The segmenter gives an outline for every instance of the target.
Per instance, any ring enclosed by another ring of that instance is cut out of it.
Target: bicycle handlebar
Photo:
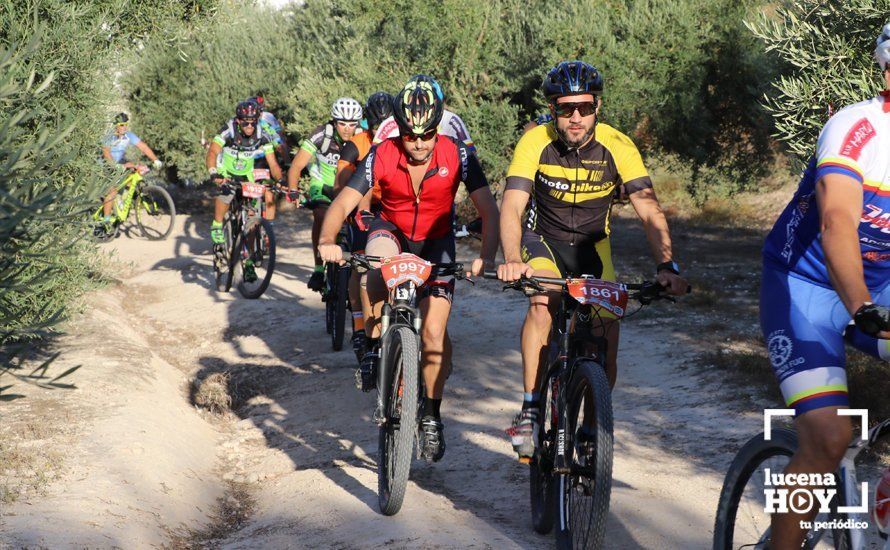
[[[629,292],[628,297],[645,305],[657,300],[663,300],[675,301],[674,296],[666,292],[666,288],[657,282],[644,281],[640,283],[627,283],[623,285]],[[542,285],[550,285],[558,287],[564,292],[570,279],[536,276],[528,277],[524,276],[512,282],[505,282],[503,290],[517,290],[527,294],[531,291],[535,293],[545,292],[549,290]],[[482,276],[487,279],[500,280],[495,271],[485,271]],[[691,293],[692,288],[690,284],[686,289],[687,294]]]
[[[371,263],[379,263],[387,258],[379,256],[373,256],[362,254],[351,254],[347,252],[344,255],[344,261],[351,264],[354,267],[361,267],[367,269],[376,269]],[[451,275],[458,279],[465,279],[472,282],[472,280],[466,277],[464,269],[464,263],[458,262],[446,263],[432,264],[438,271],[439,275]]]

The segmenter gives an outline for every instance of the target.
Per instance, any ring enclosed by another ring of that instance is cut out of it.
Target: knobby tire
[[[163,240],[171,233],[174,223],[176,212],[172,198],[166,190],[157,185],[146,185],[141,189],[133,206],[136,210],[136,220],[142,234],[146,238],[150,240]],[[163,223],[163,217],[167,217],[166,226],[162,225],[158,227],[149,224],[149,220],[155,219]]]
[[[586,466],[581,469],[575,448],[566,451],[572,454],[572,473],[554,476],[557,512],[556,539],[558,549],[587,548],[602,548],[610,500],[613,458],[613,419],[610,387],[603,367],[590,359],[579,359],[567,389],[567,433],[571,435],[571,443],[576,443],[580,428],[578,421],[583,401],[586,416],[592,412],[595,455],[591,462],[590,457],[585,457]]]
[[[387,382],[391,387],[391,397],[386,405],[386,423],[379,428],[378,471],[378,500],[380,511],[385,515],[393,515],[399,512],[404,499],[412,459],[417,422],[419,391],[419,353],[416,333],[408,327],[399,326],[388,340],[386,351],[393,377]]]

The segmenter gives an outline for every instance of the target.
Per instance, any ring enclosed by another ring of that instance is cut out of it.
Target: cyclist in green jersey
[[[205,161],[211,180],[219,185],[229,178],[254,181],[254,163],[257,157],[264,158],[268,166],[273,179],[279,182],[282,178],[282,172],[274,154],[274,141],[258,124],[260,112],[255,102],[242,100],[237,106],[233,123],[227,124],[213,140],[208,150]],[[211,237],[215,250],[224,245],[223,219],[234,195],[232,188],[220,186],[220,193],[215,200],[214,219],[211,225]],[[267,220],[274,221],[275,213],[274,195],[267,190],[265,195]],[[296,200],[296,194],[288,194],[288,200]],[[218,159],[221,153],[222,165],[218,167]]]
[[[358,125],[363,116],[363,109],[360,103],[353,98],[345,97],[336,100],[332,107],[330,121],[317,127],[301,144],[299,151],[288,172],[288,185],[291,190],[297,190],[300,175],[303,169],[309,166],[310,182],[307,206],[313,210],[312,244],[315,256],[315,269],[308,283],[309,288],[314,291],[321,291],[324,279],[324,266],[317,252],[318,242],[322,221],[333,198],[337,164],[340,156],[341,147],[360,130]]]

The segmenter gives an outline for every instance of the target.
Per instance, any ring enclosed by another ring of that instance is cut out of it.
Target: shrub
[[[15,366],[9,358],[15,351],[54,328],[65,316],[72,302],[102,278],[95,265],[95,246],[82,240],[87,214],[98,194],[113,182],[112,172],[98,161],[100,137],[106,128],[114,98],[113,68],[137,41],[200,16],[211,2],[158,0],[136,3],[111,0],[72,2],[61,0],[34,0],[27,2],[0,0],[0,197],[0,350],[6,354],[1,375]],[[45,382],[45,365],[27,380]]]
[[[437,77],[446,92],[448,105],[466,121],[477,144],[485,171],[494,182],[502,181],[522,124],[544,106],[539,90],[542,75],[558,60],[582,58],[602,68],[606,79],[605,119],[636,139],[645,151],[677,154],[696,169],[710,167],[709,176],[695,181],[698,191],[705,195],[717,166],[732,166],[732,182],[722,184],[732,191],[754,180],[768,163],[770,123],[756,102],[773,70],[741,23],[747,13],[763,3],[752,0],[652,0],[558,3],[535,0],[499,0],[491,2],[456,0],[422,4],[401,0],[387,2],[310,0],[281,12],[229,4],[210,29],[197,30],[181,46],[159,41],[149,44],[125,84],[129,101],[144,123],[146,136],[188,177],[203,177],[203,152],[199,144],[202,129],[207,137],[228,118],[235,102],[258,87],[268,87],[272,107],[297,137],[325,120],[332,100],[346,94],[361,100],[380,88],[394,93],[409,76],[422,71]],[[262,40],[242,40],[242,36],[261,36]]]
[[[890,12],[890,0],[847,0],[843,1],[793,0],[783,4],[771,15],[764,15],[746,24],[763,43],[766,49],[787,65],[788,71],[773,83],[773,92],[765,98],[765,107],[775,119],[776,137],[787,145],[790,150],[802,159],[812,154],[819,133],[831,110],[836,110],[874,95],[883,86],[879,78],[880,71],[873,58],[875,40]]]

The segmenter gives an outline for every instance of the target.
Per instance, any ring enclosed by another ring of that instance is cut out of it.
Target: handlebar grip
[[[496,271],[486,270],[484,270],[482,276],[486,279],[493,279],[497,280],[498,276]]]

